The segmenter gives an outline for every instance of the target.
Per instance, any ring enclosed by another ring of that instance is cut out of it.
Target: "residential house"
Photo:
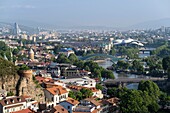
[[[70,113],[66,110],[68,109],[66,109],[62,106],[60,105],[56,105],[56,106],[52,108],[51,113]]]
[[[58,85],[51,87],[50,88],[46,88],[44,89],[45,99],[47,102],[52,102],[53,104],[53,106],[55,106],[59,103],[66,100],[68,96],[68,91],[66,90],[67,89],[61,86],[56,86]]]
[[[21,96],[17,97],[13,96],[14,97],[9,97],[1,100],[0,103],[0,113],[6,113],[18,111],[24,109],[26,109],[26,103],[25,98]]]
[[[68,110],[68,113],[72,113],[75,109],[79,103],[80,102],[76,100],[71,98],[68,98],[67,100],[60,102],[60,105],[64,107],[64,108]]]
[[[101,110],[102,112],[101,104],[93,98],[86,98],[88,99],[81,100],[79,105],[75,108],[73,113],[102,113]]]
[[[32,99],[31,97],[27,96],[9,96],[11,97],[7,97],[1,100],[0,103],[0,113],[7,113],[14,112],[26,109],[28,108],[32,110],[33,111],[37,111],[38,107],[38,102]]]

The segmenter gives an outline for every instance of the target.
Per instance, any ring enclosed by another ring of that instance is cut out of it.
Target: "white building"
[[[38,107],[38,105],[37,101],[32,100],[31,97],[17,96],[9,96],[11,97],[6,97],[6,98],[1,100],[0,103],[0,113],[7,113],[14,112],[22,110],[29,108],[35,111],[37,111]]]
[[[89,88],[97,86],[96,85],[96,81],[95,80],[88,77],[84,77],[82,78],[78,78],[66,79],[62,79],[59,81],[63,81],[61,82],[68,84],[66,83],[70,83],[77,86],[89,87]]]
[[[80,103],[75,109],[73,113],[104,113],[100,111],[102,111],[101,104],[92,98],[86,98],[88,99],[81,100]]]
[[[68,96],[68,91],[66,90],[67,89],[61,86],[55,86],[53,87],[44,89],[45,96],[45,100],[48,102],[52,102],[53,104],[53,106],[55,106],[59,103],[66,100]]]
[[[118,39],[114,41],[114,45],[118,45],[131,44],[140,46],[144,46],[144,44],[139,41],[129,38],[127,39]]]

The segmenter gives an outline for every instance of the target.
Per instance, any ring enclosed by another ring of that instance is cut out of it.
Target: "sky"
[[[119,27],[124,27],[147,21],[163,19],[164,18],[170,18],[170,0],[0,0],[0,21],[13,22],[13,21],[18,22],[22,21],[27,22],[34,22],[47,24],[51,25],[66,26],[96,26]]]

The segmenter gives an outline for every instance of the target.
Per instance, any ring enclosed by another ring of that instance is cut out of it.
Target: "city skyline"
[[[170,3],[170,1],[166,0],[162,1],[158,0],[144,0],[140,1],[132,0],[125,0],[127,1],[119,0],[120,1],[110,0],[105,1],[103,0],[88,0],[84,1],[76,0],[56,0],[58,1],[52,0],[47,1],[33,0],[21,0],[23,1],[16,0],[14,1],[10,0],[6,0],[4,1],[0,0],[1,1],[0,8],[0,13],[1,13],[0,17],[0,21],[11,22],[15,22],[23,24],[26,23],[30,23],[34,24],[36,23],[49,25],[56,26],[62,26],[66,27],[73,26],[103,26],[116,28],[133,26],[133,25],[149,21],[152,21],[164,19],[169,19],[170,17],[168,13],[170,10],[169,6],[168,8],[168,3]]]

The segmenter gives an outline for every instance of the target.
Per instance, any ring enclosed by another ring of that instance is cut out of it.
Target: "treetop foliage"
[[[13,63],[2,58],[0,58],[0,75],[1,77],[10,76],[15,75],[13,76],[17,75],[18,67],[13,64]]]

